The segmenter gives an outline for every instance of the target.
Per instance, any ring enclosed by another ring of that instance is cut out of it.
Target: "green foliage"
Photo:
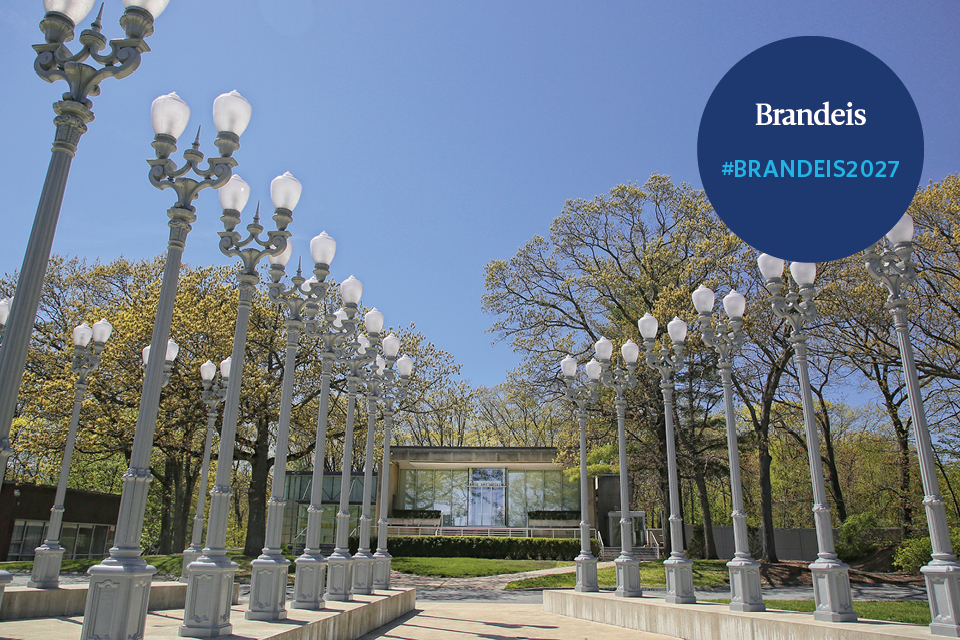
[[[693,526],[693,533],[687,541],[686,555],[691,559],[703,559],[705,547],[704,530],[704,526],[699,524]]]
[[[550,511],[540,510],[528,512],[528,518],[534,520],[575,520],[579,521],[581,517],[581,511],[563,510],[554,510]]]
[[[701,588],[726,586],[729,581],[729,573],[724,560],[696,560],[693,567],[694,585]],[[506,585],[505,589],[535,589],[574,588],[576,579],[575,572],[551,574],[513,581]],[[640,563],[640,576],[641,584],[650,587],[665,587],[665,574],[662,560]],[[616,587],[615,567],[598,569],[598,579],[600,587]]]
[[[894,556],[893,563],[895,567],[904,572],[911,573],[919,572],[920,568],[931,561],[932,547],[929,536],[905,539],[899,546]],[[955,550],[960,548],[960,529],[950,529],[950,536],[952,545]]]
[[[392,517],[397,518],[424,519],[437,519],[442,517],[442,514],[440,510],[428,509],[394,509]]]
[[[572,560],[580,553],[580,542],[578,538],[539,538],[464,536],[398,536],[389,538],[389,550],[392,555],[399,557],[456,557],[519,560]],[[351,537],[349,543],[351,553],[355,553],[359,546],[359,537]],[[591,548],[594,555],[599,557],[600,547],[598,540],[591,540]]]
[[[871,530],[875,530],[878,525],[877,517],[871,513],[860,513],[849,516],[840,526],[836,542],[836,550],[839,558],[844,562],[851,562],[861,559],[876,550],[878,544]]]
[[[476,577],[509,574],[568,566],[572,566],[570,562],[565,561],[519,560],[506,560],[479,558],[437,558],[415,557],[393,557],[391,567],[394,571],[423,576],[452,577]]]
[[[853,607],[860,620],[879,620],[924,625],[929,625],[931,621],[929,605],[926,601],[853,601]],[[775,610],[781,610],[803,612],[815,612],[815,602],[811,600],[764,600],[768,611]],[[714,599],[702,601],[728,604],[730,599]]]

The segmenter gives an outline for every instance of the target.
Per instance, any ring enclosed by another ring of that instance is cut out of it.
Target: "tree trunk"
[[[698,467],[695,473],[695,481],[697,488],[702,516],[702,523],[704,531],[704,559],[718,559],[712,523],[712,518],[706,484],[703,469]]]
[[[167,456],[164,461],[164,469],[160,487],[161,497],[161,511],[160,536],[158,542],[157,555],[167,555],[173,553],[173,530],[172,523],[174,490],[173,485],[173,476],[175,472],[176,462]]]
[[[269,456],[269,432],[268,428],[261,428],[253,455],[249,459],[251,467],[251,477],[248,492],[248,508],[247,531],[244,549],[244,555],[251,556],[258,556],[261,552],[265,542],[266,508],[267,493],[272,460]]]
[[[759,475],[761,499],[761,540],[763,551],[762,561],[768,563],[775,563],[779,562],[776,552],[775,543],[772,498],[771,466],[772,458],[769,452],[769,429],[756,430],[758,438]]]

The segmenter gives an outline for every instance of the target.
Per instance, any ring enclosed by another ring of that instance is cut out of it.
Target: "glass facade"
[[[63,559],[92,558],[102,558],[107,555],[114,539],[115,525],[72,523],[62,523],[60,544],[65,550]],[[34,560],[35,550],[46,538],[48,522],[31,520],[15,520],[11,542],[8,552],[8,561]]]
[[[443,514],[443,526],[470,527],[527,527],[529,511],[544,510],[552,511],[567,510],[576,511],[580,509],[578,482],[567,480],[561,471],[523,470],[509,470],[502,468],[473,468],[453,470],[425,469],[400,469],[396,509],[437,509]]]
[[[296,547],[305,543],[305,539],[312,486],[312,473],[293,473],[288,471],[285,480],[284,498],[289,503],[285,510],[282,534],[282,543]],[[341,481],[341,473],[324,474],[322,489],[321,544],[335,544],[336,514],[339,508]],[[353,475],[351,481],[348,510],[350,514],[350,532],[358,528],[362,508],[364,479],[362,475]],[[370,489],[371,503],[371,515],[373,515],[376,503],[377,476],[375,473]]]

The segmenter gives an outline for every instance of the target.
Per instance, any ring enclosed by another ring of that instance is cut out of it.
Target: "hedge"
[[[391,555],[401,557],[462,557],[500,559],[569,560],[574,560],[580,551],[580,538],[548,538],[461,536],[391,536],[388,540],[388,548]],[[350,537],[349,544],[351,553],[355,553],[359,545],[359,537]],[[596,556],[600,556],[600,544],[594,538],[591,542],[592,553]]]
[[[429,519],[439,519],[442,515],[441,510],[421,509],[407,509],[405,510],[394,510],[391,516],[393,518]]]
[[[581,511],[564,511],[558,510],[548,511],[542,510],[540,511],[528,511],[528,519],[539,520],[575,520],[579,521],[581,517]]]

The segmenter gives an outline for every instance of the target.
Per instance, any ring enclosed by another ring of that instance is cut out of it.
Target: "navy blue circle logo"
[[[923,132],[917,108],[903,83],[887,65],[870,53],[850,43],[826,37],[795,37],[771,43],[745,56],[722,78],[708,101],[701,120],[698,138],[698,163],[703,186],[717,214],[734,233],[757,250],[791,261],[820,262],[844,258],[867,248],[891,229],[905,212],[917,188],[923,165]]]

